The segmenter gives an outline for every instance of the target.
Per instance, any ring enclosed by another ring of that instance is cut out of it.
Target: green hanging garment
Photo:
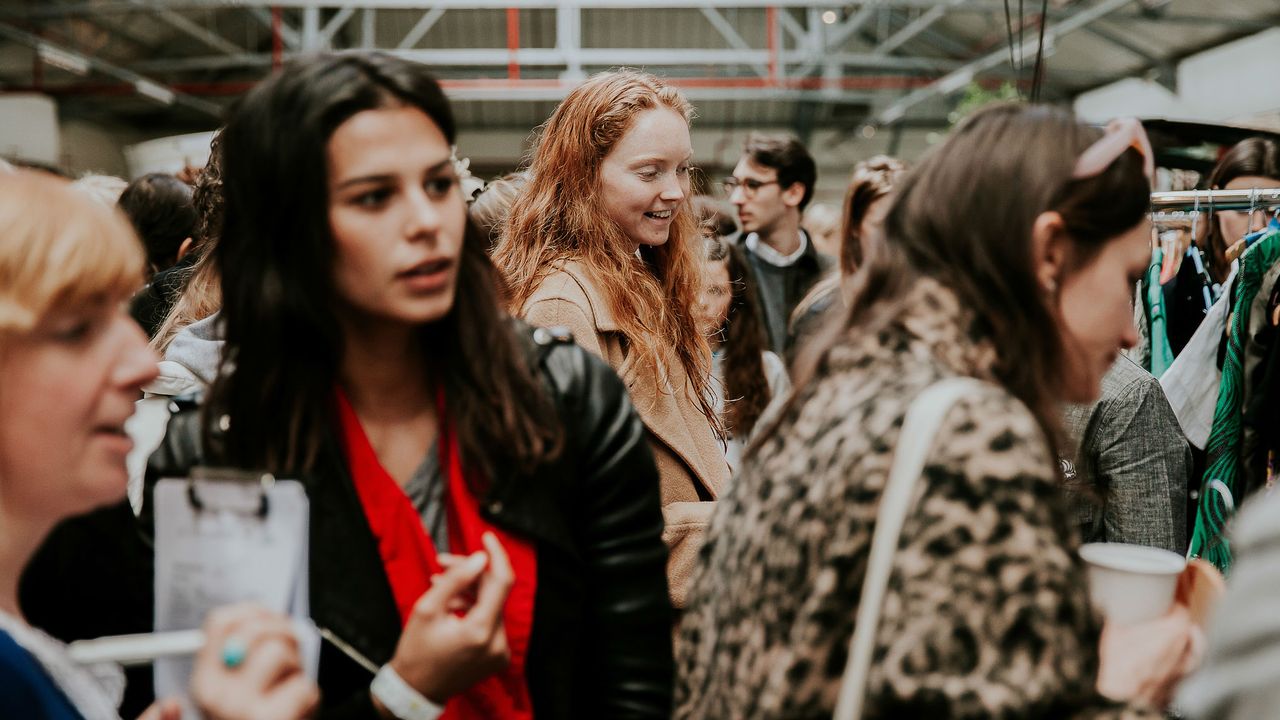
[[[1207,465],[1200,487],[1200,501],[1188,555],[1209,561],[1225,574],[1230,570],[1231,552],[1224,532],[1226,523],[1239,499],[1237,494],[1238,480],[1242,472],[1240,454],[1244,392],[1243,354],[1248,335],[1250,305],[1261,287],[1263,277],[1280,256],[1280,230],[1273,229],[1254,243],[1241,258],[1235,286],[1236,294],[1231,306],[1233,310],[1229,320],[1229,337],[1212,427],[1206,446]]]
[[[1145,276],[1143,285],[1149,332],[1150,352],[1150,373],[1158,379],[1172,364],[1174,357],[1168,338],[1167,329],[1167,318],[1164,305],[1163,291],[1160,280],[1163,257],[1163,249],[1157,246],[1153,251],[1152,262]]]

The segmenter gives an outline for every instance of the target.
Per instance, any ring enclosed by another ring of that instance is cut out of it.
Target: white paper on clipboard
[[[298,620],[309,620],[308,569],[309,503],[302,485],[295,481],[247,482],[243,479],[163,479],[154,490],[155,543],[155,628],[156,632],[199,629],[210,611],[221,606],[249,601]],[[154,669],[156,697],[182,697],[185,717],[198,718],[187,697],[192,667],[192,657],[157,659]],[[304,668],[314,680],[318,666],[319,636],[308,621],[309,636],[299,638]]]

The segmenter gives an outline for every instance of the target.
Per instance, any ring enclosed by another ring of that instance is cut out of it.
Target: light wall
[[[56,103],[47,96],[36,94],[15,94],[0,96],[0,156],[49,164],[59,164],[61,151]]]
[[[1082,118],[1094,122],[1102,122],[1116,117],[1131,116],[1222,123],[1250,123],[1259,119],[1275,118],[1280,109],[1280,28],[1275,28],[1191,57],[1180,63],[1176,72],[1178,93],[1174,93],[1154,82],[1138,78],[1125,79],[1082,95],[1075,102],[1075,110]]]

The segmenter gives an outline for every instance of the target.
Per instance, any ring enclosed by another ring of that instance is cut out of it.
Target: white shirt
[[[125,678],[120,667],[112,663],[102,663],[89,666],[81,666],[72,661],[63,643],[30,626],[22,619],[0,611],[0,629],[7,633],[17,644],[30,653],[76,709],[88,720],[118,720],[116,709],[123,697]]]
[[[788,267],[795,264],[804,254],[808,247],[807,233],[803,230],[799,231],[800,243],[797,250],[785,256],[761,241],[757,233],[752,233],[747,236],[744,242],[746,249],[755,254],[769,264],[778,267]]]
[[[1217,364],[1218,345],[1224,333],[1231,308],[1231,287],[1236,276],[1235,268],[1224,284],[1222,294],[1171,366],[1161,376],[1159,381],[1188,441],[1197,448],[1204,449],[1211,432],[1222,373]]]

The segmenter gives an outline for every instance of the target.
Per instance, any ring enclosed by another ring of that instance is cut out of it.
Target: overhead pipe
[[[778,59],[779,55],[778,38],[777,6],[770,5],[766,9],[766,31],[768,55],[768,81],[776,84],[779,78],[779,66]]]
[[[272,69],[278,71],[283,67],[283,59],[284,49],[282,25],[283,27],[282,8],[278,5],[272,6],[271,17],[272,45]]]
[[[851,91],[898,90],[924,87],[934,82],[937,78],[899,75],[862,75],[835,78],[813,77],[780,78],[776,83],[760,77],[700,77],[668,78],[666,82],[683,89],[732,89],[841,90]],[[540,79],[470,78],[438,81],[446,91],[479,89],[500,90],[540,89],[571,90],[576,84],[553,78]],[[135,93],[134,85],[127,83],[95,82],[38,87],[6,86],[0,91],[0,95],[33,92],[62,96],[127,96]],[[212,82],[177,82],[166,86],[177,92],[194,96],[233,96],[243,94],[257,85],[257,81],[216,81]]]
[[[520,67],[517,56],[520,47],[519,18],[519,9],[514,7],[507,7],[506,12],[507,46],[510,56],[508,67],[508,78],[517,81],[520,77]]]

